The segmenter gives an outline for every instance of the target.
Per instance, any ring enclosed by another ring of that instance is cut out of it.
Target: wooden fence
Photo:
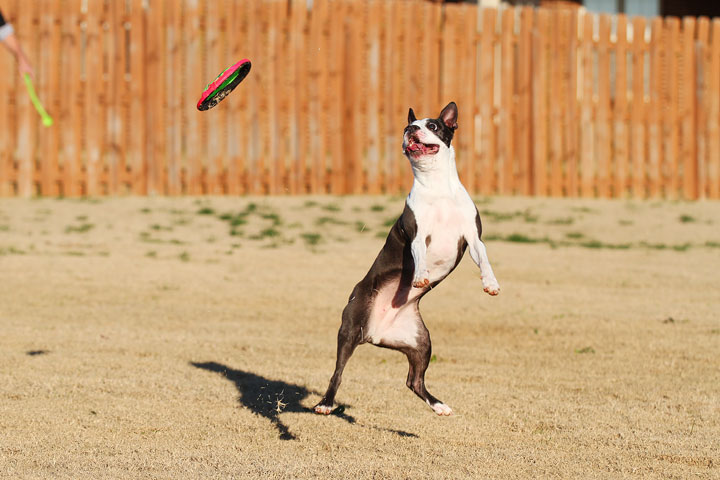
[[[309,9],[307,0],[4,0],[2,4],[36,69],[38,92],[57,124],[44,129],[33,109],[9,54],[0,54],[0,195],[241,194],[361,193],[404,192],[411,184],[411,174],[400,147],[408,106],[420,116],[435,116],[450,99],[459,103],[459,129],[454,142],[461,179],[475,193],[600,197],[720,197],[720,19],[634,18],[586,14],[580,11],[515,8],[500,10],[408,0],[314,0]],[[250,75],[230,97],[210,112],[198,112],[194,106],[204,86],[226,67],[245,56],[254,62]]]

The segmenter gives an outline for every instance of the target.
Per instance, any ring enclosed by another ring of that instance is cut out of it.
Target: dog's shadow
[[[303,406],[299,403],[311,394],[321,395],[302,386],[278,380],[271,380],[253,373],[230,368],[224,365],[214,362],[206,362],[202,363],[190,362],[194,367],[218,373],[233,382],[239,393],[238,402],[258,415],[265,417],[276,427],[280,434],[280,439],[287,440],[297,439],[279,417],[281,413],[315,413],[310,409]],[[340,406],[332,414],[351,424],[355,424],[355,419],[351,416],[344,413],[344,407]]]

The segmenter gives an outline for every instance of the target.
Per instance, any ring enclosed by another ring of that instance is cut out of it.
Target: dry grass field
[[[404,202],[398,197],[305,197],[297,198],[134,198],[87,200],[2,200],[0,213],[0,478],[193,478],[428,478],[447,479],[470,478],[720,478],[720,203],[478,198],[489,256],[503,291],[496,299],[483,294],[478,270],[467,255],[454,273],[424,299],[420,307],[433,339],[434,357],[427,374],[428,389],[454,409],[454,417],[439,418],[404,386],[408,363],[400,353],[363,345],[349,362],[337,399],[343,406],[328,418],[311,413],[332,373],[339,316],[355,283],[365,274]]]

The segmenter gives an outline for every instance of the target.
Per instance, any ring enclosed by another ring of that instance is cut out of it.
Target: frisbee
[[[42,122],[45,127],[49,127],[53,125],[53,120],[44,108],[37,95],[33,84],[31,78],[29,74],[25,73],[23,77],[31,102],[42,119]]]
[[[246,77],[251,68],[251,63],[248,59],[244,59],[225,70],[212,82],[205,88],[200,99],[197,104],[197,110],[204,111],[214,107],[236,88],[239,83]]]

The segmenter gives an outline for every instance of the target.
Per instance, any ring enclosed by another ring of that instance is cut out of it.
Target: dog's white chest
[[[455,266],[459,253],[459,249],[462,243],[464,225],[467,221],[467,216],[453,200],[443,200],[435,202],[421,213],[417,220],[419,233],[425,237],[426,251],[426,263],[431,282],[444,277]]]

